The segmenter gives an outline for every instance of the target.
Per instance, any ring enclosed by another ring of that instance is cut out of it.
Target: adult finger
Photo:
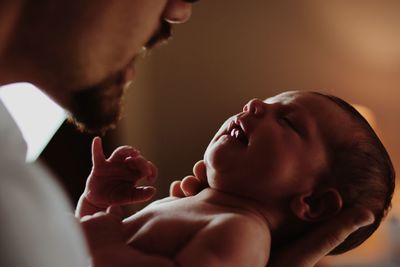
[[[178,197],[181,198],[185,197],[185,195],[181,187],[181,182],[180,180],[176,180],[171,183],[169,192],[170,196],[174,197]]]
[[[194,176],[187,176],[185,177],[184,177],[180,185],[181,189],[185,196],[192,196],[197,194],[202,190],[207,187],[207,184],[203,183],[205,182],[200,180],[196,177]]]
[[[199,180],[204,183],[207,184],[207,180],[206,167],[204,160],[199,160],[201,161],[196,162],[193,168],[194,177],[195,176],[196,176],[198,180]]]
[[[362,227],[370,224],[373,222],[374,218],[373,214],[367,209],[357,207],[359,208],[346,209],[333,219],[318,228],[300,240],[293,243],[289,246],[278,252],[273,255],[268,266],[269,267],[297,266],[300,267],[312,267],[331,251],[340,244],[352,233]]]
[[[178,197],[183,198],[181,197],[191,196],[195,195],[208,186],[206,172],[206,167],[204,161],[200,160],[194,165],[193,170],[194,175],[189,175],[183,178],[182,181],[177,180],[171,183],[170,188],[170,196]]]

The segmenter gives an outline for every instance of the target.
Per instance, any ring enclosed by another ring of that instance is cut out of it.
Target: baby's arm
[[[149,199],[155,194],[155,188],[151,186],[136,186],[136,182],[145,177],[149,182],[153,182],[156,178],[157,172],[156,167],[149,161],[142,157],[138,151],[129,146],[123,146],[116,149],[108,159],[105,158],[100,138],[96,137],[93,141],[92,146],[92,159],[93,165],[92,170],[87,180],[84,192],[81,196],[77,206],[76,216],[81,217],[103,211],[111,205],[121,205],[144,201]]]
[[[197,234],[182,250],[176,257],[175,260],[180,267],[215,267],[221,267],[225,266],[234,267],[242,267],[255,266],[265,267],[268,261],[270,250],[270,236],[269,229],[260,223],[244,216],[224,216],[214,220]]]
[[[176,267],[175,263],[169,259],[158,255],[146,254],[133,248],[127,244],[127,238],[122,219],[122,210],[117,206],[111,206],[105,211],[86,216],[80,219],[80,222],[85,234],[89,247],[91,258],[91,267],[108,267],[112,266],[117,267],[135,266],[148,267]]]

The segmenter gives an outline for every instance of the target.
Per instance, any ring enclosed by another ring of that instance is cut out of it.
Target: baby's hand
[[[93,167],[86,184],[84,195],[87,201],[98,208],[106,208],[111,205],[120,205],[143,201],[150,199],[155,193],[155,188],[151,186],[140,186],[136,187],[136,184],[140,179],[145,178],[151,183],[155,181],[157,174],[157,170],[155,165],[140,155],[140,152],[129,146],[122,146],[117,148],[108,159],[105,158],[100,137],[94,137],[92,144],[92,159]]]

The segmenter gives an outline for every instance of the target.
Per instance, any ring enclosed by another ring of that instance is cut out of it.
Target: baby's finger
[[[106,213],[111,215],[117,219],[121,221],[123,220],[123,212],[120,206],[118,205],[112,205],[107,208]]]
[[[97,137],[94,138],[92,142],[92,162],[93,166],[95,166],[104,162],[105,160],[104,152],[103,151],[102,142],[101,138],[97,136]]]
[[[100,211],[90,215],[86,215],[80,218],[80,221],[83,222],[90,221],[88,220],[101,219],[103,217],[107,216],[106,212],[102,211]]]
[[[115,149],[111,155],[108,159],[109,161],[116,162],[123,162],[126,158],[131,157],[135,157],[139,155],[140,153],[139,151],[130,146],[121,146],[116,149]]]
[[[147,177],[147,179],[150,184],[154,184],[154,182],[155,182],[158,175],[158,170],[156,166],[150,161],[148,161],[148,168],[150,169],[150,173]]]
[[[125,163],[129,169],[135,172],[137,172],[137,176],[139,177],[134,177],[138,180],[142,178],[151,176],[152,174],[152,170],[149,165],[149,161],[148,161],[141,156],[140,156],[133,158],[134,157],[129,157],[125,159]]]
[[[146,201],[150,199],[154,196],[156,192],[155,188],[151,186],[137,187],[133,187],[123,186],[114,191],[111,197],[111,203],[117,204],[120,205],[131,204]]]

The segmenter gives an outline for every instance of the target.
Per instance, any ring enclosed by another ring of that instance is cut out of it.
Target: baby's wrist
[[[83,199],[86,203],[87,204],[94,208],[99,209],[104,209],[108,208],[111,204],[106,201],[101,201],[100,202],[99,197],[94,196],[93,192],[86,190],[85,190],[83,194],[84,199]]]
[[[85,190],[83,194],[81,196],[78,202],[77,206],[76,213],[75,213],[78,218],[81,218],[87,215],[92,215],[98,212],[104,211],[107,209],[109,205],[105,203],[101,203],[92,199],[91,194]]]

